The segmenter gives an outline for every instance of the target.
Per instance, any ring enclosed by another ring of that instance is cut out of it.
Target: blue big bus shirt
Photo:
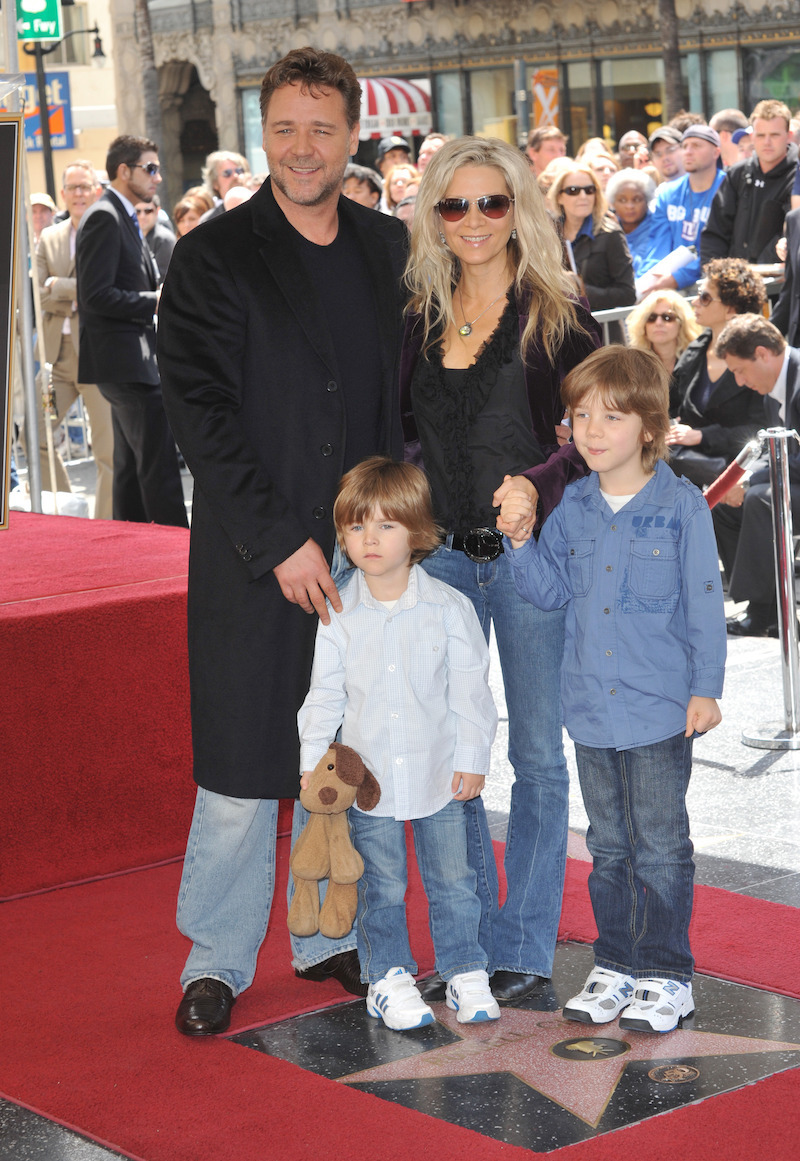
[[[544,525],[538,544],[531,540],[515,551],[506,539],[506,551],[519,595],[545,611],[566,606],[566,639],[561,681],[564,723],[573,740],[586,746],[621,750],[648,745],[684,733],[690,696],[718,698],[722,692],[726,651],[726,628],[716,545],[710,511],[701,492],[659,460],[655,473],[642,490],[615,514],[600,493],[597,472],[567,486],[561,502]]]

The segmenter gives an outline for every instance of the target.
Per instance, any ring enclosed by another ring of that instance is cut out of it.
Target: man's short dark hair
[[[742,111],[734,108],[728,108],[716,112],[711,118],[709,124],[718,132],[723,131],[733,134],[737,129],[746,128],[748,124],[747,118]]]
[[[761,315],[753,314],[743,314],[735,317],[726,324],[717,341],[716,354],[720,359],[728,355],[739,359],[755,360],[757,348],[762,347],[777,355],[782,355],[786,347],[786,341],[778,329]]]
[[[132,168],[144,153],[149,152],[158,153],[158,145],[150,139],[142,136],[122,135],[114,139],[109,146],[106,161],[106,170],[109,178],[112,182],[116,177],[119,166],[124,164]]]
[[[340,56],[308,46],[290,52],[269,69],[262,80],[260,96],[261,124],[265,122],[268,105],[272,95],[277,89],[290,84],[298,84],[303,91],[308,91],[315,95],[317,90],[324,89],[340,91],[343,97],[348,128],[352,130],[360,120],[361,102],[361,87],[351,65]]]
[[[561,130],[554,126],[540,127],[531,130],[528,137],[527,148],[535,152],[539,151],[544,141],[551,139],[559,139],[565,143],[569,139]]]
[[[382,195],[383,189],[383,180],[379,174],[373,169],[369,167],[354,163],[349,163],[346,168],[343,177],[343,185],[349,179],[354,179],[358,182],[368,184],[372,192]]]

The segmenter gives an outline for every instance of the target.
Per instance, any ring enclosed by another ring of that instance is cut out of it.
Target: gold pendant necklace
[[[480,314],[470,321],[466,320],[465,312],[463,306],[463,298],[460,286],[458,289],[462,315],[465,320],[464,324],[457,329],[460,336],[467,337],[471,334],[473,325],[498,301],[507,293],[508,288],[501,292]]]

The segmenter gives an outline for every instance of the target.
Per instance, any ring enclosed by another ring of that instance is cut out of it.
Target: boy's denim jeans
[[[599,935],[594,947],[596,965],[640,978],[654,976],[690,982],[694,970],[688,932],[692,912],[694,867],[685,799],[691,771],[692,741],[681,734],[657,743],[622,751],[575,745],[583,799],[590,822],[586,843],[594,861],[588,884]]]

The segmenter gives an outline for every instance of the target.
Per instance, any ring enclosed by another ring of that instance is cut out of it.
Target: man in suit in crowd
[[[791,211],[787,214],[785,222],[787,249],[786,253],[784,283],[772,313],[771,322],[782,332],[790,346],[800,346],[800,208]]]
[[[358,145],[360,86],[349,64],[334,54],[304,47],[271,66],[262,83],[261,110],[269,177],[249,201],[190,232],[175,250],[164,287],[159,318],[159,356],[169,417],[195,482],[189,588],[189,644],[195,781],[199,784],[178,906],[178,925],[193,943],[181,980],[185,991],[175,1021],[182,1034],[205,1035],[226,1030],[235,997],[251,984],[267,924],[274,885],[278,799],[299,794],[299,749],[296,715],[308,689],[317,617],[328,623],[326,597],[337,611],[342,608],[331,571],[335,540],[332,507],[341,474],[373,452],[401,453],[396,377],[401,325],[406,226],[341,196],[344,169]],[[337,979],[353,994],[365,995],[353,934],[338,942],[318,935],[292,941],[295,972],[307,980]],[[295,835],[304,813],[295,810]]]
[[[52,365],[52,386],[56,414],[49,419],[54,430],[78,397],[82,398],[91,426],[92,448],[97,473],[94,517],[100,519],[112,519],[113,435],[110,405],[94,383],[79,382],[78,373],[79,323],[75,269],[76,232],[83,216],[96,197],[97,179],[90,162],[81,160],[68,165],[63,172],[61,193],[68,215],[66,219],[43,230],[37,246],[36,263],[43,314],[43,336],[46,361]],[[44,488],[52,488],[50,473],[43,410],[40,406],[38,414],[38,441],[42,484]],[[71,486],[60,455],[55,451],[56,491],[71,492]]]
[[[160,199],[155,194],[151,204],[140,200],[135,206],[138,222],[146,243],[152,254],[159,272],[159,283],[163,282],[177,239],[171,228],[159,219]]]
[[[771,506],[772,500],[767,459],[763,458],[752,471],[747,485],[738,484],[712,511],[720,554],[728,581],[730,598],[737,602],[749,601],[746,612],[728,619],[728,633],[737,636],[777,636],[777,610]],[[800,350],[789,347],[776,327],[759,315],[743,314],[732,319],[719,336],[716,349],[740,384],[763,395],[768,426],[800,429]],[[800,453],[793,451],[788,457],[793,521],[800,515]]]
[[[79,379],[95,383],[111,405],[114,436],[113,515],[116,519],[187,527],[187,521],[176,451],[164,410],[156,358],[154,317],[158,301],[158,271],[138,225],[135,204],[151,201],[161,180],[156,145],[144,137],[119,136],[110,144],[106,164],[110,185],[101,198],[86,210],[78,230],[76,242],[77,291],[80,316]]]

